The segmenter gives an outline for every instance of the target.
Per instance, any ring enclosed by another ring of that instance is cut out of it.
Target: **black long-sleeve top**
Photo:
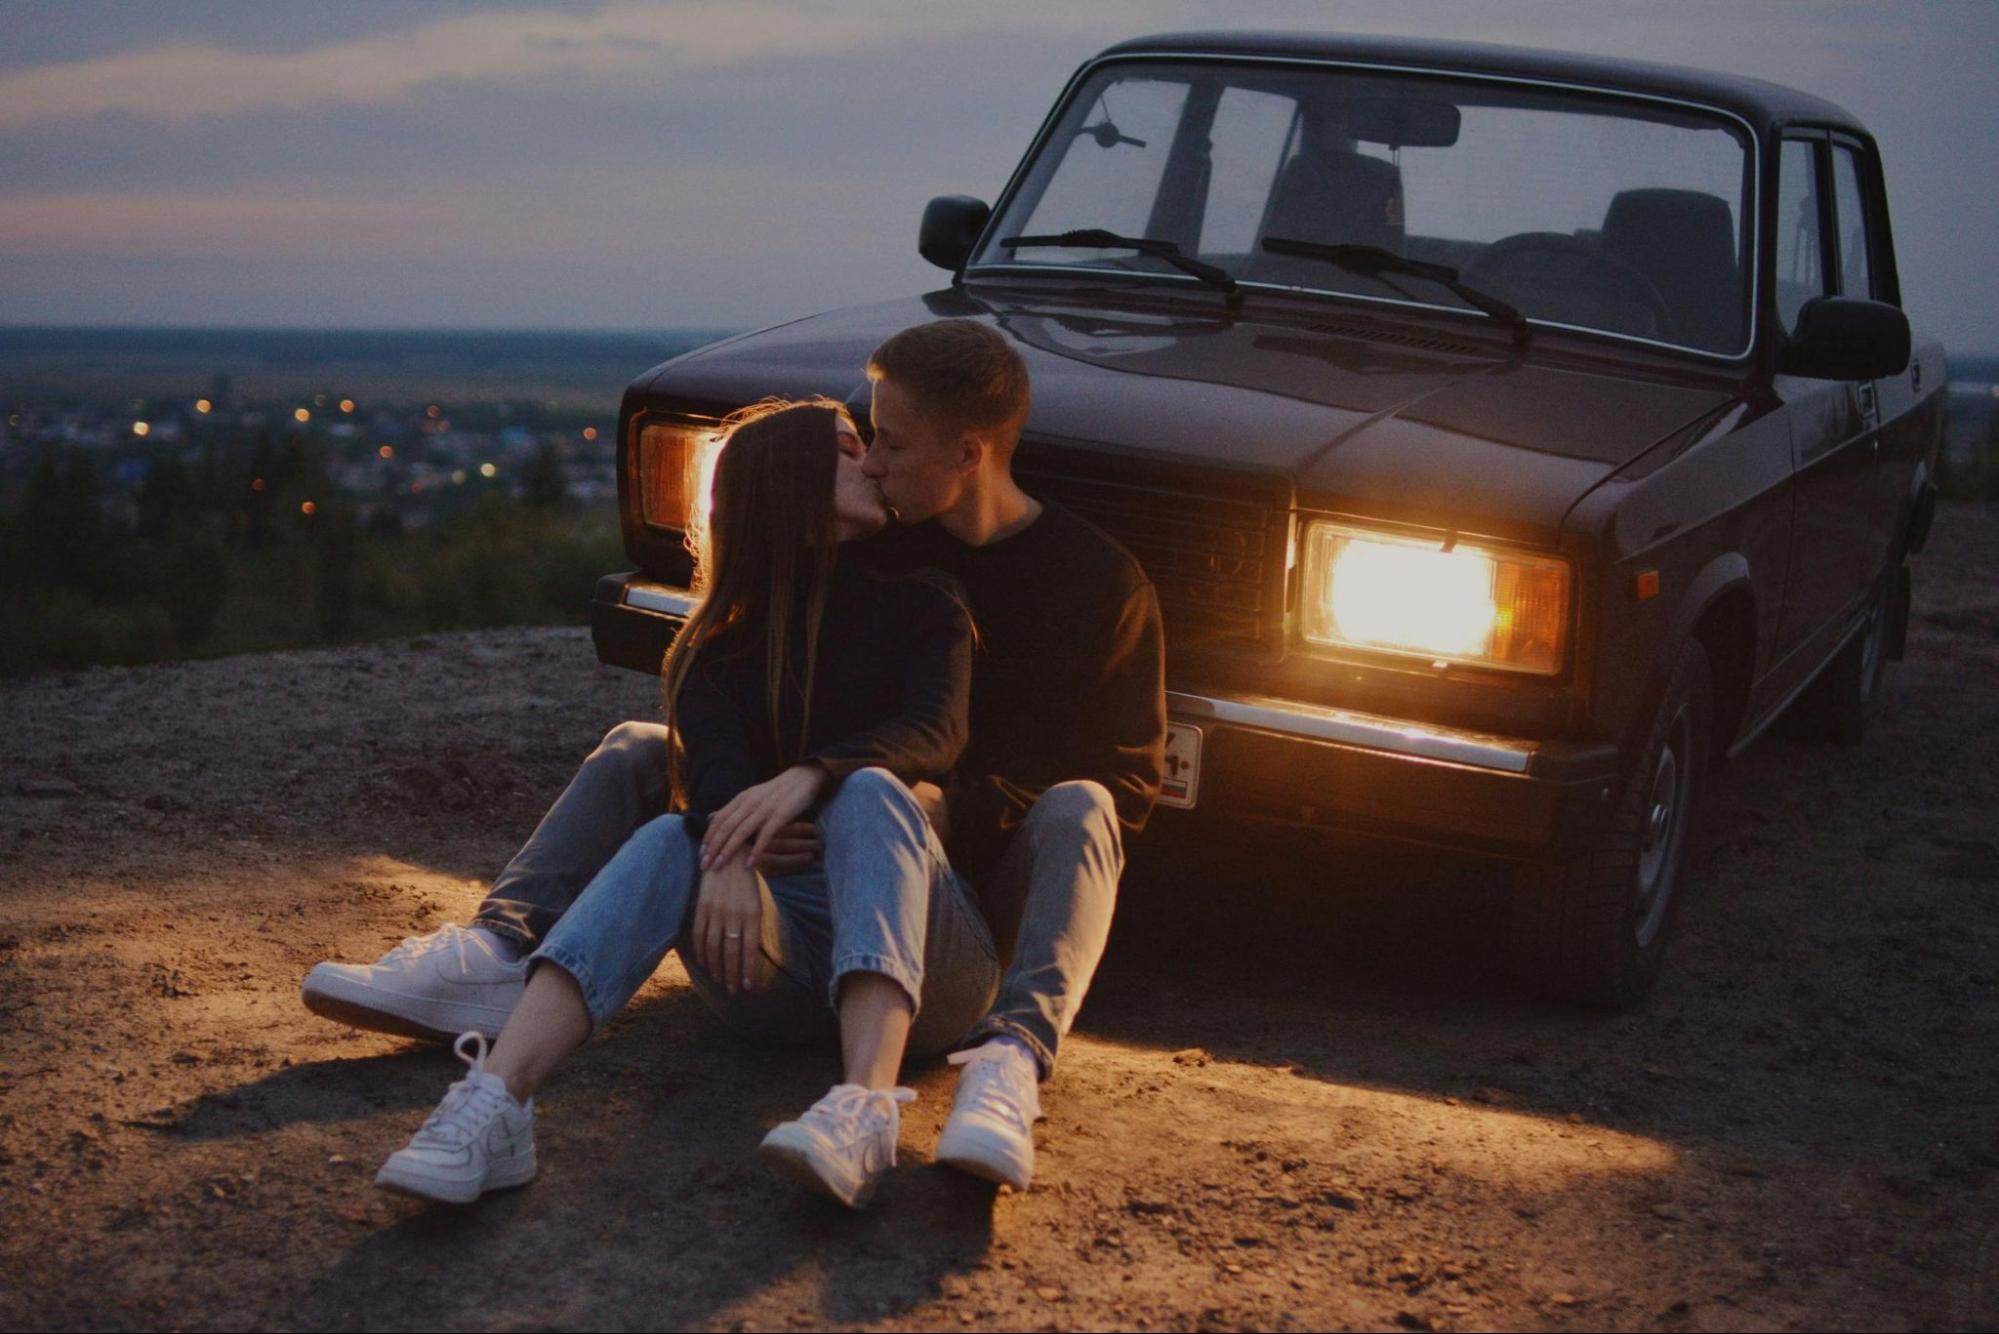
[[[761,628],[703,645],[681,688],[675,715],[686,760],[685,814],[698,837],[711,815],[748,787],[769,780],[794,762],[817,762],[837,780],[862,767],[880,766],[907,782],[946,782],[966,742],[972,632],[962,601],[947,581],[934,576],[886,577],[843,551],[836,564],[820,631],[805,748],[798,753],[797,740],[804,700],[795,686],[783,692],[774,732],[766,692],[767,653]],[[796,681],[803,679],[803,594],[790,645]]]
[[[981,547],[965,546],[928,523],[868,542],[869,556],[889,569],[934,564],[960,580],[979,633],[971,691],[969,740],[949,790],[950,846],[957,865],[975,875],[992,866],[1040,793],[1061,781],[1094,780],[1109,790],[1126,836],[1141,830],[1162,786],[1166,727],[1163,636],[1156,592],[1135,558],[1094,526],[1058,504],[1044,501],[1042,513],[1024,529]]]

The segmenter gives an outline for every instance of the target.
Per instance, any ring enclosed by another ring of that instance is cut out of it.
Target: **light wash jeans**
[[[1050,1075],[1107,943],[1123,861],[1120,833],[1109,791],[1095,782],[1069,782],[1050,787],[1036,803],[995,868],[978,884],[975,899],[1006,965],[997,999],[974,1030],[974,1037],[1007,1032],[1035,1051],[1043,1078]],[[476,923],[532,949],[545,940],[632,837],[664,812],[668,730],[658,723],[626,722],[611,729],[500,876],[476,916]],[[761,993],[730,998],[710,980],[697,974],[695,983],[718,1009],[725,999],[744,1020]],[[773,879],[765,922],[777,920],[778,885],[799,876]],[[794,948],[790,939],[771,940],[767,927],[765,950]],[[661,832],[660,857],[664,861],[667,840]]]
[[[901,985],[915,1006],[909,1043],[911,1054],[930,1054],[953,1046],[989,1007],[997,987],[998,965],[992,938],[909,789],[884,769],[864,769],[846,777],[820,817],[825,857],[818,868],[764,880],[760,928],[768,982],[757,989],[728,993],[683,945],[699,882],[698,845],[679,815],[658,816],[633,833],[560,918],[530,960],[556,963],[576,979],[595,1027],[617,1014],[657,967],[667,950],[677,947],[697,991],[729,1027],[758,1040],[801,1043],[834,1034],[840,980],[857,971],[885,975]]]

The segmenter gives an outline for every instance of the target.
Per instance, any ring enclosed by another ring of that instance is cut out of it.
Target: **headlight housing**
[[[650,420],[641,425],[637,445],[637,471],[642,517],[648,525],[686,531],[692,544],[705,529],[710,505],[714,468],[723,440],[711,427]]]
[[[1303,543],[1300,631],[1308,648],[1362,650],[1539,675],[1556,675],[1563,665],[1572,581],[1569,563],[1556,558],[1459,543],[1447,549],[1438,540],[1394,535],[1323,521],[1308,522]]]

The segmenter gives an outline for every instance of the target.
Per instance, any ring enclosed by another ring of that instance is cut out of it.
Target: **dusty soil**
[[[831,1053],[755,1050],[722,1033],[670,961],[626,1016],[544,1092],[539,1182],[467,1209],[429,1208],[373,1190],[371,1171],[419,1122],[458,1067],[440,1050],[340,1028],[303,1012],[296,987],[314,960],[370,958],[405,935],[461,919],[596,738],[616,720],[650,713],[651,683],[597,666],[581,630],[520,630],[26,680],[0,689],[0,1327],[633,1328],[1930,1328],[1999,1325],[1995,984],[1999,986],[1999,508],[1951,506],[1917,568],[1918,622],[1868,741],[1855,752],[1768,740],[1718,780],[1667,978],[1643,1008],[1608,1018],[1517,998],[1491,955],[1502,894],[1489,868],[1259,837],[1206,845],[1162,828],[1129,874],[1112,955],[1053,1084],[1034,1190],[1001,1194],[926,1162],[949,1100],[948,1070],[921,1067],[901,1165],[869,1213],[853,1217],[761,1174],[749,1155],[764,1126],[805,1106],[836,1073]]]

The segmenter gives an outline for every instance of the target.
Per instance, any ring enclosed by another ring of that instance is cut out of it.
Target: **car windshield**
[[[1338,68],[1160,62],[1112,62],[1093,71],[1067,101],[967,269],[1089,273],[1195,282],[1152,246],[1051,244],[1078,229],[1163,243],[1249,287],[1276,287],[1468,310],[1466,298],[1404,266],[1329,258],[1325,247],[1368,247],[1456,271],[1463,284],[1515,307],[1534,323],[1587,329],[1727,355],[1740,354],[1748,342],[1752,160],[1746,128],[1720,113],[1631,98],[1433,75],[1386,74]]]

